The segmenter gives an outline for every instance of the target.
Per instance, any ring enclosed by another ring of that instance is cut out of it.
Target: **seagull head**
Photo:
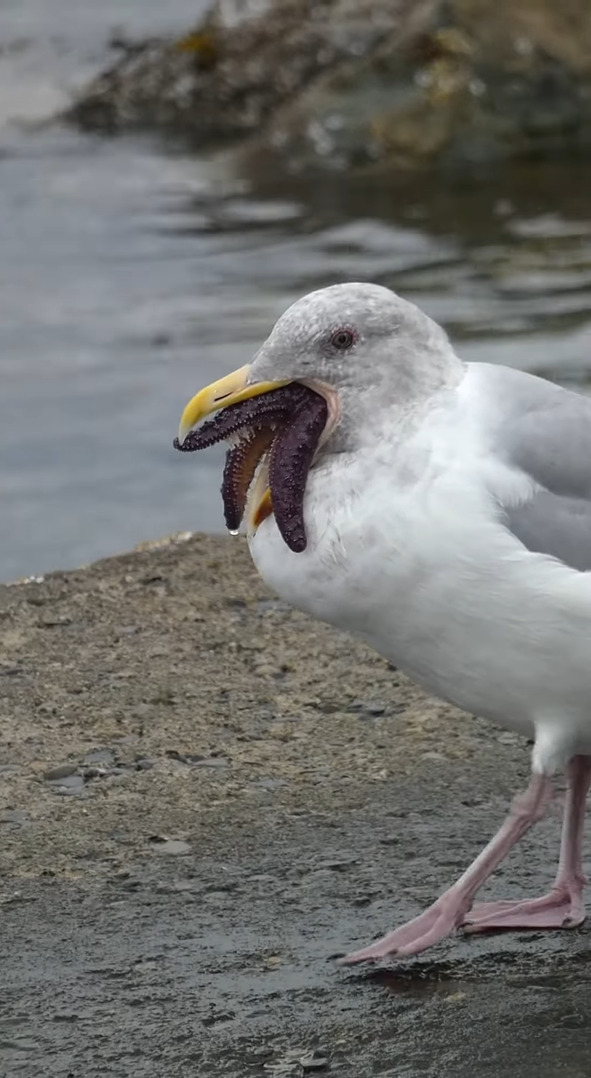
[[[223,438],[243,439],[242,448],[230,464],[224,502],[232,484],[236,493],[231,518],[241,516],[240,503],[261,461],[278,459],[277,473],[289,471],[289,455],[298,445],[302,460],[308,428],[314,430],[314,444],[305,459],[305,474],[294,477],[303,490],[308,471],[320,455],[353,451],[365,442],[379,436],[385,422],[395,423],[439,388],[454,380],[454,372],[461,366],[443,330],[422,311],[387,288],[373,284],[353,282],[317,290],[299,299],[278,319],[269,336],[250,363],[201,390],[188,402],[181,419],[178,438],[179,448],[201,448]],[[268,469],[262,471],[254,504],[254,520],[263,519],[271,504]],[[232,407],[232,423],[207,424],[206,437],[199,440],[199,425],[205,417]],[[325,402],[320,428],[311,421],[319,397]],[[269,434],[292,423],[291,441]],[[294,488],[293,476],[285,475],[286,484]],[[292,387],[300,386],[296,405]],[[241,413],[234,407],[250,402]],[[309,391],[303,400],[301,386]]]

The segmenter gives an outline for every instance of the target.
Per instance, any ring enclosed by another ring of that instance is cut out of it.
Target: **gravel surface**
[[[519,739],[426,697],[387,663],[353,640],[292,611],[269,594],[256,576],[243,541],[197,535],[173,539],[82,569],[0,588],[0,802],[3,1004],[0,1014],[0,1075],[153,1078],[331,1074],[359,1076],[582,1076],[588,1073],[589,932],[509,934],[446,941],[420,958],[381,970],[339,970],[333,959],[416,912],[463,868],[501,820],[511,795],[527,782],[528,749]],[[501,897],[538,891],[550,882],[560,830],[553,814],[496,875],[491,890]]]

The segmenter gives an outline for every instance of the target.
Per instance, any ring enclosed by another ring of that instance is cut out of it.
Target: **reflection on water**
[[[142,139],[95,139],[53,127],[33,130],[6,124],[0,143],[0,329],[1,579],[80,563],[177,529],[221,529],[219,494],[221,449],[195,459],[175,454],[170,446],[182,404],[202,383],[246,361],[288,303],[310,289],[347,278],[374,280],[401,291],[446,325],[465,358],[514,364],[584,387],[591,378],[591,204],[585,170],[525,168],[478,185],[414,184],[410,193],[390,178],[359,182],[337,174],[314,181],[279,177],[266,170],[239,183],[220,162],[200,160]],[[89,33],[97,56],[110,21],[99,24],[97,5]],[[39,6],[30,1],[17,9],[29,13],[28,36],[34,35]],[[0,83],[8,78],[0,55]]]

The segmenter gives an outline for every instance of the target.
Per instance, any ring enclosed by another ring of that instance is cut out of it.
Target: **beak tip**
[[[285,385],[287,381],[249,383],[250,366],[246,365],[202,390],[188,402],[181,417],[176,441],[180,444],[175,446],[182,449],[187,437],[201,421],[207,415],[231,404],[237,403]]]

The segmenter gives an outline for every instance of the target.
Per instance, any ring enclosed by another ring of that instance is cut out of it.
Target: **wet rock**
[[[227,18],[227,4],[217,3],[197,28],[177,40],[147,42],[125,49],[118,60],[81,94],[69,117],[85,128],[115,131],[125,128],[154,128],[183,135],[194,145],[203,146],[251,137],[257,165],[264,150],[291,168],[368,166],[382,159],[407,167],[438,161],[446,167],[516,156],[547,155],[580,150],[591,143],[591,11],[586,0],[572,0],[560,5],[543,0],[383,0],[318,0],[312,7],[307,0],[268,0],[262,5],[233,6],[236,18]]]
[[[317,0],[312,12],[308,0],[275,0],[266,4],[259,18],[249,5],[240,19],[228,20],[225,16],[225,4],[216,3],[198,27],[176,40],[147,42],[124,55],[82,93],[70,116],[85,127],[115,132],[123,127],[153,127],[184,132],[186,136],[203,144],[239,137],[256,132],[278,105],[290,99],[315,76],[340,62],[368,53],[398,24],[397,9],[401,4],[360,0],[354,5],[348,0]]]

